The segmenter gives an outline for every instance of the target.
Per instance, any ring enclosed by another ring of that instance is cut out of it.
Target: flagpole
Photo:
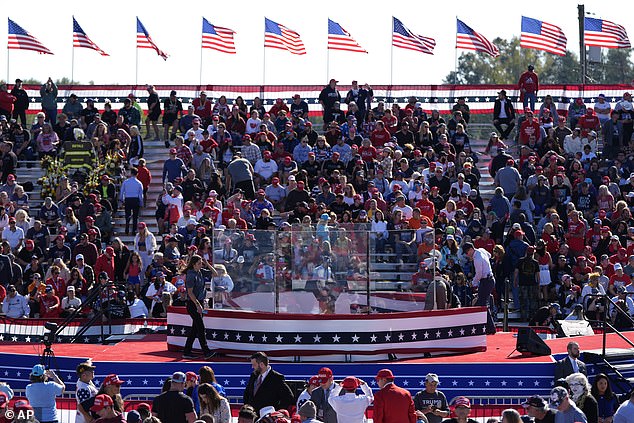
[[[390,53],[390,89],[389,87],[390,93],[390,97],[391,95],[391,89],[393,82],[393,59],[394,43],[393,38],[394,40],[394,28],[392,28],[392,32],[391,35],[392,39]],[[391,24],[394,25],[394,24],[395,23]]]
[[[10,82],[9,81],[9,77],[10,63],[9,57],[10,59],[10,50],[11,49],[7,48],[7,72],[6,83]]]
[[[328,81],[329,79],[329,52],[330,50],[327,45],[327,53],[326,70],[326,79],[324,80]]]
[[[454,70],[454,85],[457,85],[457,77],[458,57],[458,52],[457,39],[456,42],[455,51]],[[456,14],[456,23],[458,20],[458,18]]]
[[[74,85],[74,55],[75,49],[73,45],[72,49],[71,60],[71,85]]]
[[[138,53],[139,49],[137,44],[136,49],[135,68],[135,90],[138,83],[138,75],[139,57]]]
[[[202,37],[201,35],[201,39],[200,58],[199,79],[199,85],[202,86],[202,77],[203,59],[203,42]]]

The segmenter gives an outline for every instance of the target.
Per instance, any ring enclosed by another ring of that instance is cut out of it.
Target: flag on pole
[[[146,48],[155,50],[157,54],[165,60],[167,60],[168,56],[165,52],[161,51],[151,38],[148,32],[144,26],[141,22],[137,16],[137,48]]]
[[[483,36],[475,31],[459,19],[457,19],[457,31],[456,48],[458,49],[471,50],[479,52],[483,52],[495,57],[499,56],[499,50],[496,46]]]
[[[293,54],[301,55],[306,54],[306,51],[303,43],[298,33],[284,26],[266,18],[265,19],[265,29],[264,48],[269,47],[288,51]]]
[[[559,27],[539,20],[522,16],[521,27],[520,47],[541,50],[561,56],[565,56],[567,39],[565,35]]]
[[[234,39],[235,32],[230,29],[212,25],[208,20],[203,17],[202,38],[202,48],[211,49],[230,54],[236,54]]]
[[[73,16],[73,47],[77,47],[88,48],[96,51],[103,56],[110,56],[100,48],[89,38]]]
[[[328,18],[328,49],[335,50],[349,51],[352,52],[369,53],[364,49],[363,49],[341,25]]]
[[[584,20],[584,43],[588,46],[594,46],[608,48],[632,48],[625,28],[622,26],[606,20],[586,17]]]
[[[54,54],[33,36],[16,23],[9,18],[8,21],[8,49],[18,49],[35,51],[41,54]]]
[[[433,54],[433,50],[436,44],[435,40],[432,38],[420,36],[412,33],[409,29],[405,27],[399,19],[393,17],[393,36],[392,45],[396,47],[417,51],[428,54]]]

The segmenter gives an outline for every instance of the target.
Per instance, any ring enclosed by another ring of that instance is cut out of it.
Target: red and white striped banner
[[[233,354],[247,355],[256,351],[265,351],[272,356],[309,356],[335,354],[376,354],[380,353],[411,354],[442,351],[461,352],[486,351],[486,310],[482,306],[458,309],[396,313],[332,315],[281,314],[224,310],[211,310],[203,317],[209,347],[215,351]],[[181,349],[191,328],[191,319],[183,307],[171,307],[168,313],[168,346],[172,349]],[[193,347],[200,348],[197,340]]]

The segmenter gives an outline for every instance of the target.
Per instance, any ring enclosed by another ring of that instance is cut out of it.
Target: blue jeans
[[[536,94],[534,93],[525,93],[524,96],[523,100],[523,104],[524,110],[528,105],[530,102],[530,108],[533,112],[535,109],[535,105],[537,98]]]

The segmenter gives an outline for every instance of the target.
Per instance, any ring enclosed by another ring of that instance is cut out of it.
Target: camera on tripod
[[[48,348],[50,348],[54,342],[56,337],[58,328],[58,324],[52,322],[49,322],[45,323],[44,328],[49,332],[45,332],[42,337],[42,343]]]

